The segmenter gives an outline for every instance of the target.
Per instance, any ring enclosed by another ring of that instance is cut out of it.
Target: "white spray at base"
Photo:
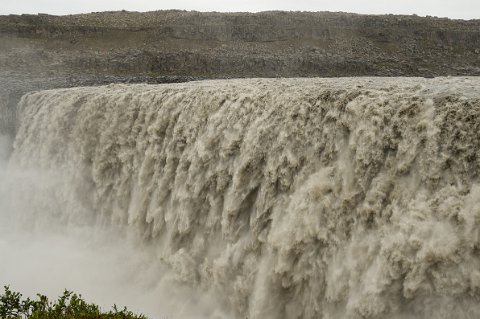
[[[229,318],[230,314],[216,306],[210,295],[206,295],[176,281],[175,275],[160,261],[156,259],[155,252],[148,246],[142,245],[141,249],[133,242],[128,240],[110,229],[84,225],[49,223],[34,226],[28,218],[35,212],[41,213],[40,203],[59,200],[53,195],[58,184],[59,174],[50,174],[40,170],[16,170],[10,163],[10,169],[6,171],[6,163],[0,160],[0,287],[7,285],[15,291],[19,291],[27,297],[36,298],[36,293],[41,293],[56,301],[66,288],[80,294],[85,300],[100,305],[103,310],[108,311],[114,304],[121,309],[126,306],[138,314],[145,314],[151,319],[192,319]],[[0,151],[8,154],[9,144],[0,145]],[[27,192],[20,197],[16,192]],[[44,197],[40,202],[38,194]],[[34,218],[42,219],[41,215]]]
[[[9,165],[9,172],[41,172],[40,184],[16,179],[10,209],[23,227],[89,227],[119,234],[162,265],[176,278],[174,282],[214,296],[214,304],[203,308],[213,312],[229,308],[236,318],[480,318],[480,78],[406,79],[357,79],[308,79],[211,81],[156,86],[126,85],[46,91],[25,95],[20,104],[20,126]]]

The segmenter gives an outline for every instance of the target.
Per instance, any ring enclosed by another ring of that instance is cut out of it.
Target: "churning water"
[[[102,302],[125,304],[158,317],[320,318],[479,318],[480,310],[480,78],[409,79],[405,78],[347,78],[343,79],[259,79],[197,82],[165,85],[114,85],[103,87],[64,89],[26,94],[19,104],[18,132],[2,185],[4,225],[10,225],[0,239],[0,252],[10,260],[0,267],[21,287],[23,273],[40,270],[48,278],[36,288],[74,286]],[[26,267],[34,259],[45,264],[38,269]],[[40,234],[42,239],[32,244],[33,236]],[[33,279],[22,285],[27,289]]]

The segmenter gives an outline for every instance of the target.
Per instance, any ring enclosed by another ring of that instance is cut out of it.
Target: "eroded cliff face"
[[[96,73],[144,73],[166,75],[183,75],[203,77],[253,77],[334,76],[394,76],[455,75],[480,75],[480,24],[478,20],[467,21],[409,16],[376,16],[336,13],[265,12],[256,14],[246,13],[208,13],[173,11],[159,11],[144,13],[122,12],[108,12],[69,16],[5,16],[0,18],[0,35],[5,49],[11,53],[1,58],[2,65],[14,64],[16,68],[46,67],[50,70],[67,68]],[[35,52],[24,49],[28,47],[35,48]]]
[[[364,78],[360,79],[310,79],[209,81],[154,86],[142,85],[125,85],[45,91],[26,95],[20,103],[21,123],[8,169],[15,171],[41,172],[45,178],[17,184],[11,200],[22,222],[33,225],[78,225],[114,227],[136,239],[138,244],[155,248],[157,256],[175,272],[179,281],[214,294],[218,303],[231,309],[239,318],[478,318],[480,311],[479,231],[480,113],[479,78],[410,79]]]

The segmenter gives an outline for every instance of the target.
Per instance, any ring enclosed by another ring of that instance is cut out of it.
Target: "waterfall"
[[[221,80],[161,85],[115,85],[34,92],[24,96],[19,105],[19,128],[7,169],[18,172],[35,172],[36,183],[27,178],[11,198],[17,218],[33,227],[47,225],[113,228],[140,246],[149,246],[156,258],[175,274],[175,281],[213,294],[219,304],[226,305],[237,318],[479,318],[480,312],[480,78],[341,78],[337,79],[259,79]]]

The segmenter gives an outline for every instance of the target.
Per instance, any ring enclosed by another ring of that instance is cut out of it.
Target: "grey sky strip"
[[[99,11],[127,10],[132,11],[147,11],[167,9],[178,9],[204,11],[246,11],[253,12],[273,10],[302,11],[338,11],[375,14],[416,14],[422,16],[426,15],[459,19],[480,19],[480,0],[405,0],[397,1],[375,0],[297,0],[293,1],[289,0],[161,0],[85,0],[81,1],[51,0],[1,0],[0,14],[45,13],[61,15],[65,14],[84,13]]]

